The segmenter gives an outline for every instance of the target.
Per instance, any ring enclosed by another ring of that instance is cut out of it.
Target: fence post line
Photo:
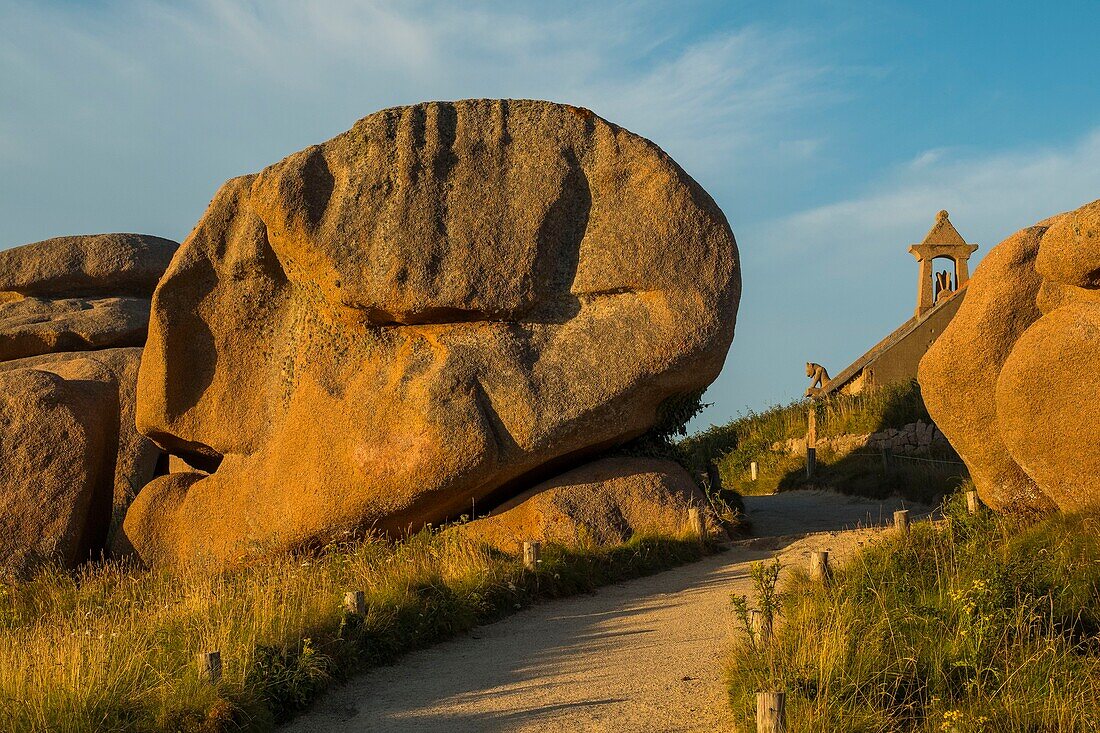
[[[817,582],[822,583],[828,582],[830,576],[829,559],[829,555],[828,551],[816,551],[811,554],[810,569],[810,574],[812,579]]]
[[[755,460],[750,463],[750,473],[752,482],[758,480],[758,464]]]
[[[806,475],[807,479],[813,478],[816,468],[816,407],[812,401],[810,402],[808,416],[808,425],[806,437],[806,452],[807,456],[806,469]]]
[[[540,560],[541,550],[541,542],[535,541],[525,541],[523,544],[523,564],[526,569],[532,571],[536,570]]]
[[[896,529],[903,534],[907,534],[909,530],[909,510],[899,510],[894,512],[894,524]]]
[[[757,692],[756,727],[757,733],[787,733],[785,709],[785,692]]]
[[[692,532],[701,538],[705,538],[707,534],[704,518],[701,510],[697,507],[691,507],[688,511],[688,516],[689,526]]]
[[[750,609],[749,613],[750,621],[750,627],[757,642],[766,643],[770,640],[773,630],[773,626],[771,618],[758,609]]]
[[[211,684],[216,684],[221,680],[222,674],[222,663],[220,651],[216,651],[202,652],[197,655],[197,660],[200,679]]]
[[[345,593],[343,604],[345,610],[349,613],[357,615],[366,615],[366,610],[365,593],[362,591],[349,591]]]
[[[978,495],[976,491],[966,491],[967,510],[970,515],[974,515],[978,514],[981,505]]]

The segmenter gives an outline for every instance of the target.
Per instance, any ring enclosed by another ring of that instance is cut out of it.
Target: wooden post
[[[810,573],[811,577],[814,581],[823,583],[828,581],[830,576],[830,570],[828,560],[830,554],[826,551],[816,551],[811,554],[810,567]]]
[[[967,510],[970,515],[975,515],[979,512],[981,504],[978,495],[976,491],[966,491]]]
[[[697,507],[691,507],[688,512],[688,516],[689,526],[692,532],[703,539],[707,535],[705,522],[701,510]]]
[[[750,473],[752,482],[758,480],[758,464],[755,460],[750,463]]]
[[[900,510],[894,512],[894,520],[895,528],[899,530],[903,535],[909,532],[909,510]]]
[[[811,402],[809,406],[808,417],[808,427],[806,437],[806,451],[807,455],[806,470],[806,475],[807,479],[812,478],[815,472],[816,466],[816,406]]]
[[[773,630],[771,619],[761,611],[756,609],[749,610],[750,626],[757,642],[766,642],[770,639]]]
[[[891,458],[889,449],[884,446],[881,450],[881,457],[884,474],[889,474],[890,462],[890,458]]]
[[[365,593],[362,591],[348,591],[344,597],[344,609],[349,613],[357,615],[366,615],[366,610]]]
[[[716,464],[712,462],[707,464],[706,471],[708,484],[712,493],[718,492],[719,493],[723,491],[723,487],[720,472]]]
[[[523,563],[525,568],[532,571],[536,570],[540,559],[541,547],[541,543],[537,541],[523,542]]]
[[[757,692],[756,726],[757,733],[786,733],[785,692]]]
[[[222,672],[222,662],[219,651],[210,651],[197,654],[197,661],[199,669],[199,676],[201,680],[212,684],[216,684],[221,680]]]

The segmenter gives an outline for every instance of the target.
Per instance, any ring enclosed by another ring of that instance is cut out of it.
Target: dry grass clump
[[[497,618],[539,599],[589,590],[601,584],[656,571],[701,556],[709,548],[695,537],[638,537],[619,547],[572,550],[548,546],[538,572],[524,571],[515,557],[495,553],[450,533],[425,531],[397,545],[378,538],[329,547],[309,556],[275,556],[246,568],[213,575],[194,572],[171,574],[140,570],[124,563],[95,564],[76,574],[47,570],[27,582],[0,587],[0,730],[60,733],[95,731],[186,731],[267,730],[304,707],[334,681],[418,647]],[[197,652],[216,649],[221,651],[225,676],[217,686],[199,680],[195,660]],[[340,605],[345,591],[364,589],[368,608],[365,618],[345,613]]]
[[[730,677],[730,703],[745,721],[751,720],[753,691],[776,688],[787,692],[789,728],[795,731],[872,731],[1069,733],[1100,730],[1100,520],[1097,516],[1059,516],[1028,526],[989,514],[970,517],[957,497],[946,505],[946,522],[915,524],[909,537],[893,536],[867,550],[836,572],[833,582],[825,588],[798,572],[783,596],[776,634],[770,644],[743,638],[733,655]]]

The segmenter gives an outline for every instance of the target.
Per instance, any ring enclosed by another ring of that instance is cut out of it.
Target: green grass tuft
[[[1068,733],[1100,730],[1100,519],[1096,516],[1058,516],[1030,525],[988,513],[968,517],[960,494],[946,504],[946,521],[916,523],[909,537],[887,536],[837,571],[828,588],[811,582],[804,573],[794,572],[785,593],[773,643],[757,649],[745,638],[737,644],[730,666],[730,701],[739,718],[747,723],[752,718],[753,692],[769,688],[788,692],[788,729],[803,732],[875,731]]]

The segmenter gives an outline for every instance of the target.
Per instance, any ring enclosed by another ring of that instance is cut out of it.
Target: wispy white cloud
[[[792,121],[791,112],[827,104],[836,97],[836,71],[812,58],[806,37],[789,29],[749,26],[718,29],[704,36],[686,35],[672,23],[656,22],[660,3],[579,5],[564,10],[555,5],[331,0],[326,2],[190,0],[71,6],[0,0],[0,97],[17,101],[0,107],[0,154],[14,170],[0,186],[0,246],[65,231],[144,228],[178,237],[187,231],[214,189],[225,178],[251,170],[348,128],[356,119],[380,108],[423,100],[483,96],[548,98],[583,105],[657,142],[718,197],[751,194],[761,185],[760,169],[814,158],[821,139]],[[57,214],[48,221],[26,221],[37,196],[49,195]]]
[[[792,256],[802,256],[808,253],[825,253],[834,268],[854,259],[895,257],[894,249],[923,235],[940,209],[950,210],[953,222],[967,238],[981,242],[983,252],[1014,231],[1049,216],[1100,197],[1100,127],[1063,146],[1004,151],[975,156],[961,149],[943,148],[927,152],[870,183],[858,196],[798,212],[761,227],[761,235]]]

